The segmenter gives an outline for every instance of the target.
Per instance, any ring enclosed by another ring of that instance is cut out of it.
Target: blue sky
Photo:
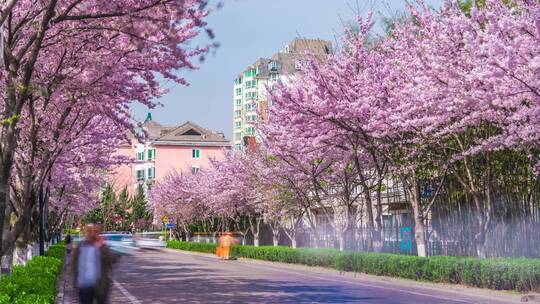
[[[176,125],[189,120],[211,130],[223,132],[231,140],[232,130],[232,87],[235,76],[258,58],[270,56],[279,50],[289,41],[297,37],[310,38],[319,38],[335,41],[335,37],[340,33],[344,23],[355,20],[358,11],[365,16],[369,11],[373,12],[379,28],[382,16],[389,16],[404,10],[406,1],[401,0],[224,0],[224,7],[212,13],[208,20],[209,25],[214,31],[220,47],[201,64],[199,70],[193,72],[179,71],[190,83],[189,87],[169,83],[163,84],[171,91],[158,101],[164,105],[151,111],[154,120],[164,124]],[[133,111],[135,118],[141,120],[146,117],[148,110],[140,106],[134,106]],[[444,0],[426,0],[426,3],[438,9]]]

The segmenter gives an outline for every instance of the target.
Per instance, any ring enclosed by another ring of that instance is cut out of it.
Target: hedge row
[[[34,257],[24,266],[14,266],[12,276],[0,277],[0,304],[16,303],[17,304],[47,304],[54,303],[57,292],[57,283],[63,261],[64,251],[64,245],[60,243],[50,247],[44,256],[38,256]]]
[[[334,249],[323,249],[279,247],[263,246],[259,247],[249,246],[234,246],[231,255],[246,258],[332,268],[342,271],[346,271],[432,282],[461,284],[476,287],[503,290],[530,291],[540,291],[540,260],[520,258],[481,259],[477,258],[436,256],[427,258],[392,254],[347,252],[340,252]],[[169,241],[167,247],[175,249],[211,253],[215,252],[216,244],[210,243],[197,243],[173,241]]]
[[[167,248],[177,249],[181,250],[198,252],[209,253],[215,253],[217,246],[217,244],[213,243],[200,243],[192,242],[172,241],[168,241],[167,244]]]

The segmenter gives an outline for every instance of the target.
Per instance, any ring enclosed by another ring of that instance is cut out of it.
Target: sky
[[[376,23],[376,31],[381,31],[381,21],[384,16],[392,16],[404,11],[407,0],[225,0],[222,9],[213,11],[206,21],[215,34],[215,42],[219,43],[219,47],[208,56],[197,71],[179,71],[178,73],[190,83],[188,87],[173,83],[163,83],[169,92],[156,101],[163,105],[151,110],[153,120],[166,125],[178,125],[186,121],[191,121],[216,132],[224,132],[228,139],[232,139],[233,91],[233,80],[245,68],[259,58],[268,57],[280,50],[290,41],[297,37],[306,38],[320,38],[334,42],[342,30],[344,24],[354,21],[358,13],[364,16],[369,12],[373,12]],[[135,119],[144,120],[149,110],[137,104],[132,109]],[[427,4],[438,9],[444,0],[424,0]],[[218,0],[211,0],[211,6],[215,6]]]

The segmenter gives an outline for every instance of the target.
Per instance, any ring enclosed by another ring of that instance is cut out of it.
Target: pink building
[[[196,172],[209,165],[211,159],[221,159],[232,146],[222,133],[213,132],[191,122],[187,122],[178,126],[164,126],[152,120],[150,113],[142,127],[147,132],[147,140],[143,143],[138,142],[135,138],[131,138],[131,143],[120,148],[117,153],[137,159],[134,163],[116,168],[109,178],[115,189],[120,192],[125,186],[133,194],[139,185],[143,185],[148,190],[154,183],[158,182],[174,171],[179,172]]]

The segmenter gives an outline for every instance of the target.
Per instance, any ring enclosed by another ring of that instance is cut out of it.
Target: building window
[[[200,168],[198,166],[194,166],[190,169],[192,169],[192,173],[195,174],[199,172],[200,172]]]
[[[274,60],[272,60],[269,65],[269,69],[273,71],[276,71],[278,67],[278,62]]]
[[[240,121],[236,122],[235,123],[235,128],[237,129],[241,129],[242,127],[242,122]]]
[[[251,77],[256,76],[257,72],[256,68],[251,69],[249,70],[244,73],[244,77]]]
[[[277,73],[274,73],[270,74],[270,80],[272,81],[276,81],[278,79],[278,75]]]
[[[241,76],[235,79],[235,84],[238,85],[242,84],[242,77]]]
[[[246,98],[249,99],[253,99],[257,98],[257,92],[249,92],[247,93],[246,94]]]
[[[192,158],[196,159],[200,158],[200,149],[192,149]]]
[[[257,117],[257,115],[253,114],[249,114],[251,115],[247,115],[247,121],[254,122],[252,121],[256,121]]]
[[[242,113],[241,110],[241,109],[237,110],[235,112],[235,118],[241,118]]]
[[[247,127],[246,130],[246,135],[255,135],[255,128],[253,127]]]
[[[255,88],[257,85],[257,80],[253,80],[249,81],[246,81],[245,86],[246,84],[246,88]]]
[[[235,103],[236,101],[236,107],[241,107],[242,103],[242,99],[236,99]]]
[[[242,134],[241,132],[237,132],[236,134],[235,132],[235,140],[238,141],[242,140]]]
[[[242,150],[243,146],[241,143],[240,144],[236,144],[235,146],[236,150]]]
[[[142,170],[138,170],[136,171],[136,175],[137,181],[143,181],[145,178],[145,171],[143,168]]]
[[[235,90],[236,94],[236,96],[241,96],[242,94],[242,88],[236,88],[236,92]]]
[[[156,178],[155,173],[155,167],[151,167],[153,168],[148,168],[148,179],[154,179]]]
[[[155,148],[151,148],[153,149],[148,149],[148,158],[149,162],[151,160],[155,160],[156,155],[156,151]]]
[[[142,152],[137,152],[136,155],[136,160],[140,161],[144,161],[144,151],[140,151]]]

